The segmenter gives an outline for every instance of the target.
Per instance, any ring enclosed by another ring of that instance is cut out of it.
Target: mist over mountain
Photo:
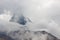
[[[41,37],[41,40],[59,40],[60,36],[60,0],[0,0],[0,31],[2,32],[6,32],[7,36],[9,33],[9,37],[10,35],[13,39],[18,40],[20,40],[19,37],[23,39],[21,40],[27,40],[28,39],[29,40],[33,39],[31,40],[40,40]],[[31,31],[42,31],[40,30],[44,30],[46,34],[46,35],[40,32],[37,32],[37,36],[36,34],[33,34],[35,33]],[[48,39],[44,39],[47,37],[50,37]],[[13,35],[17,35],[18,36],[13,36]],[[26,33],[25,35],[25,31],[27,31]],[[41,34],[44,36],[39,35]],[[25,39],[26,37],[27,39]],[[34,36],[31,36],[32,35]],[[52,35],[54,36],[51,36]]]
[[[21,30],[11,31],[9,32],[7,36],[6,32],[4,35],[3,32],[0,32],[0,38],[4,39],[5,37],[5,40],[60,40],[60,39],[59,39],[51,34],[45,31],[35,31],[23,30],[19,29]]]
[[[24,16],[23,15],[19,17],[18,15],[13,15],[13,16],[10,21],[19,23],[20,24],[25,25],[27,22]]]

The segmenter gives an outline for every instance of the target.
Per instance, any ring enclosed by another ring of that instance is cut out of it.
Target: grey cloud
[[[14,14],[18,16],[19,16],[22,14],[26,17],[30,18],[32,20],[32,23],[31,24],[27,24],[29,28],[32,28],[33,29],[33,28],[38,28],[39,27],[39,28],[43,28],[44,29],[44,28],[48,28],[48,30],[50,30],[53,29],[54,31],[55,29],[60,29],[59,23],[60,24],[60,21],[59,20],[60,20],[59,16],[60,17],[60,6],[59,5],[60,5],[60,1],[59,0],[50,0],[48,1],[48,0],[16,0],[15,1],[14,0],[12,1],[12,0],[6,0],[4,1],[4,0],[1,1],[1,0],[0,0],[1,2],[0,2],[0,6],[1,6],[0,8],[2,9],[0,10],[1,12],[0,13],[2,13],[4,9],[7,10],[11,11]],[[49,23],[54,24],[55,23],[55,25],[58,24],[58,27],[56,26],[56,28],[55,28],[55,26],[53,25],[51,26],[51,25],[49,25]],[[56,30],[58,32],[56,33],[58,35],[60,32],[59,30]],[[54,23],[51,22],[52,19],[54,21]],[[42,25],[44,25],[42,26]],[[38,26],[39,25],[39,26]],[[38,27],[37,26],[38,26]],[[54,33],[55,33],[55,32]],[[59,36],[60,36],[60,35]]]

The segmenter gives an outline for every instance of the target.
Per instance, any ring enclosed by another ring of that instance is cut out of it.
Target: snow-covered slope
[[[22,28],[24,26],[17,23],[9,22],[2,20],[0,20],[0,31],[7,31],[7,32],[15,30],[19,30],[21,26],[21,30]]]
[[[15,40],[60,40],[60,39],[59,39],[56,37],[45,31],[32,31],[26,30],[24,31],[18,30],[16,31],[11,31],[9,35],[11,37]]]
[[[4,21],[2,20],[0,20],[0,32],[1,34],[2,32],[2,36],[0,34],[0,38],[3,36],[3,34],[4,33],[6,33],[4,35],[10,36],[8,37],[10,37],[15,40],[60,40],[58,38],[54,36],[47,32],[43,31],[32,31],[25,28],[24,25],[21,25],[17,23]]]

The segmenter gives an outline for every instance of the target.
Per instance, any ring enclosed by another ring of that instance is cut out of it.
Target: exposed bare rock
[[[12,31],[10,32],[10,36],[16,40],[60,40],[58,38],[47,32],[43,31],[32,31],[26,30],[22,31],[18,30],[19,31]]]
[[[15,40],[13,39],[5,33],[4,32],[0,32],[0,40]]]

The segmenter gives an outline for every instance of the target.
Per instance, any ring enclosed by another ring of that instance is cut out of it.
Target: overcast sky
[[[32,23],[28,25],[30,25],[29,28],[33,30],[36,29],[46,29],[52,33],[52,34],[57,35],[57,37],[60,37],[60,4],[60,0],[0,0],[0,21],[1,19],[5,21],[9,21],[12,15],[14,15],[14,14],[18,16],[21,16],[22,13],[24,16],[29,18],[32,22]],[[58,36],[58,35],[59,35],[59,36]]]

